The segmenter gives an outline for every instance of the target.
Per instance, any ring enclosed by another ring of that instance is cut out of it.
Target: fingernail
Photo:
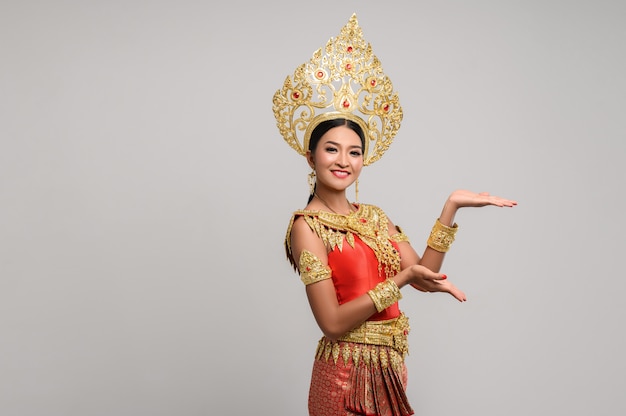
[[[447,279],[447,275],[443,274],[442,276],[442,280],[443,278],[444,280]]]

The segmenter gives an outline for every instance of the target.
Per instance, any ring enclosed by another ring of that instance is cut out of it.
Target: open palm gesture
[[[456,190],[449,196],[448,201],[453,204],[454,204],[455,208],[470,207],[481,207],[491,205],[501,207],[512,207],[518,204],[516,201],[492,195],[487,192],[476,193],[466,190]]]

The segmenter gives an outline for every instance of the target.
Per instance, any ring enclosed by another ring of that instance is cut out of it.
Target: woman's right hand
[[[453,191],[446,202],[452,204],[455,209],[466,207],[482,207],[490,205],[500,207],[513,207],[517,205],[517,201],[492,195],[487,192],[483,192],[477,193],[466,190],[460,190],[462,189]]]
[[[415,288],[421,291],[428,292],[441,292],[448,293],[458,300],[462,302],[467,300],[465,294],[452,283],[447,278],[446,274],[436,273],[421,265],[416,264],[411,266],[407,271],[409,275],[408,283]]]

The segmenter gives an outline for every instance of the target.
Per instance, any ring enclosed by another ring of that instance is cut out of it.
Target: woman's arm
[[[339,305],[332,279],[326,279],[306,285],[306,291],[311,309],[318,325],[327,338],[335,340],[364,322],[371,316],[378,312],[370,296],[366,293],[346,303]],[[313,232],[302,218],[298,218],[294,222],[291,232],[291,242],[293,257],[298,265],[301,254],[305,250],[317,257],[324,265],[328,264],[327,250],[320,238]],[[398,273],[393,279],[397,286],[401,288],[408,284],[422,284],[426,281],[441,280],[445,276],[433,272],[419,265],[414,265]]]
[[[482,207],[490,205],[500,207],[512,207],[518,204],[516,201],[503,198],[497,196],[493,196],[486,192],[480,193],[476,193],[465,190],[457,190],[452,192],[446,201],[438,219],[441,224],[450,227],[454,225],[454,219],[458,209],[465,207]],[[438,251],[429,246],[427,246],[419,263],[420,264],[436,272],[440,271],[446,253]]]
[[[454,225],[454,218],[459,208],[468,207],[481,207],[491,205],[499,207],[512,207],[518,204],[516,201],[490,195],[488,192],[476,193],[464,190],[457,190],[450,194],[446,201],[438,219],[441,224],[450,227]],[[439,272],[443,263],[445,252],[438,251],[429,246],[427,246],[421,258],[408,242],[399,243],[401,254],[401,265],[402,269],[410,266],[416,264],[423,266],[435,272]],[[413,286],[419,290],[426,291],[440,291],[449,293],[459,300],[465,300],[465,295],[461,292],[449,281],[432,281],[423,286],[413,284]],[[391,236],[397,231],[395,226],[390,222],[389,227]]]
[[[461,302],[466,301],[467,299],[464,293],[460,290],[446,277],[446,278],[439,280],[425,280],[421,282],[410,284],[416,289],[425,292],[443,292],[448,293]],[[430,269],[423,265],[419,256],[417,253],[407,241],[398,243],[401,259],[401,268],[404,272],[405,268],[420,267],[430,270]],[[390,220],[390,234],[397,230]],[[439,269],[435,272],[438,273]]]

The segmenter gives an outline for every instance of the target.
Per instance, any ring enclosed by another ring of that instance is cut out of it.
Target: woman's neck
[[[326,192],[322,190],[316,190],[314,193],[315,198],[329,211],[338,214],[346,215],[353,212],[354,208],[349,202],[346,197],[345,192]]]

